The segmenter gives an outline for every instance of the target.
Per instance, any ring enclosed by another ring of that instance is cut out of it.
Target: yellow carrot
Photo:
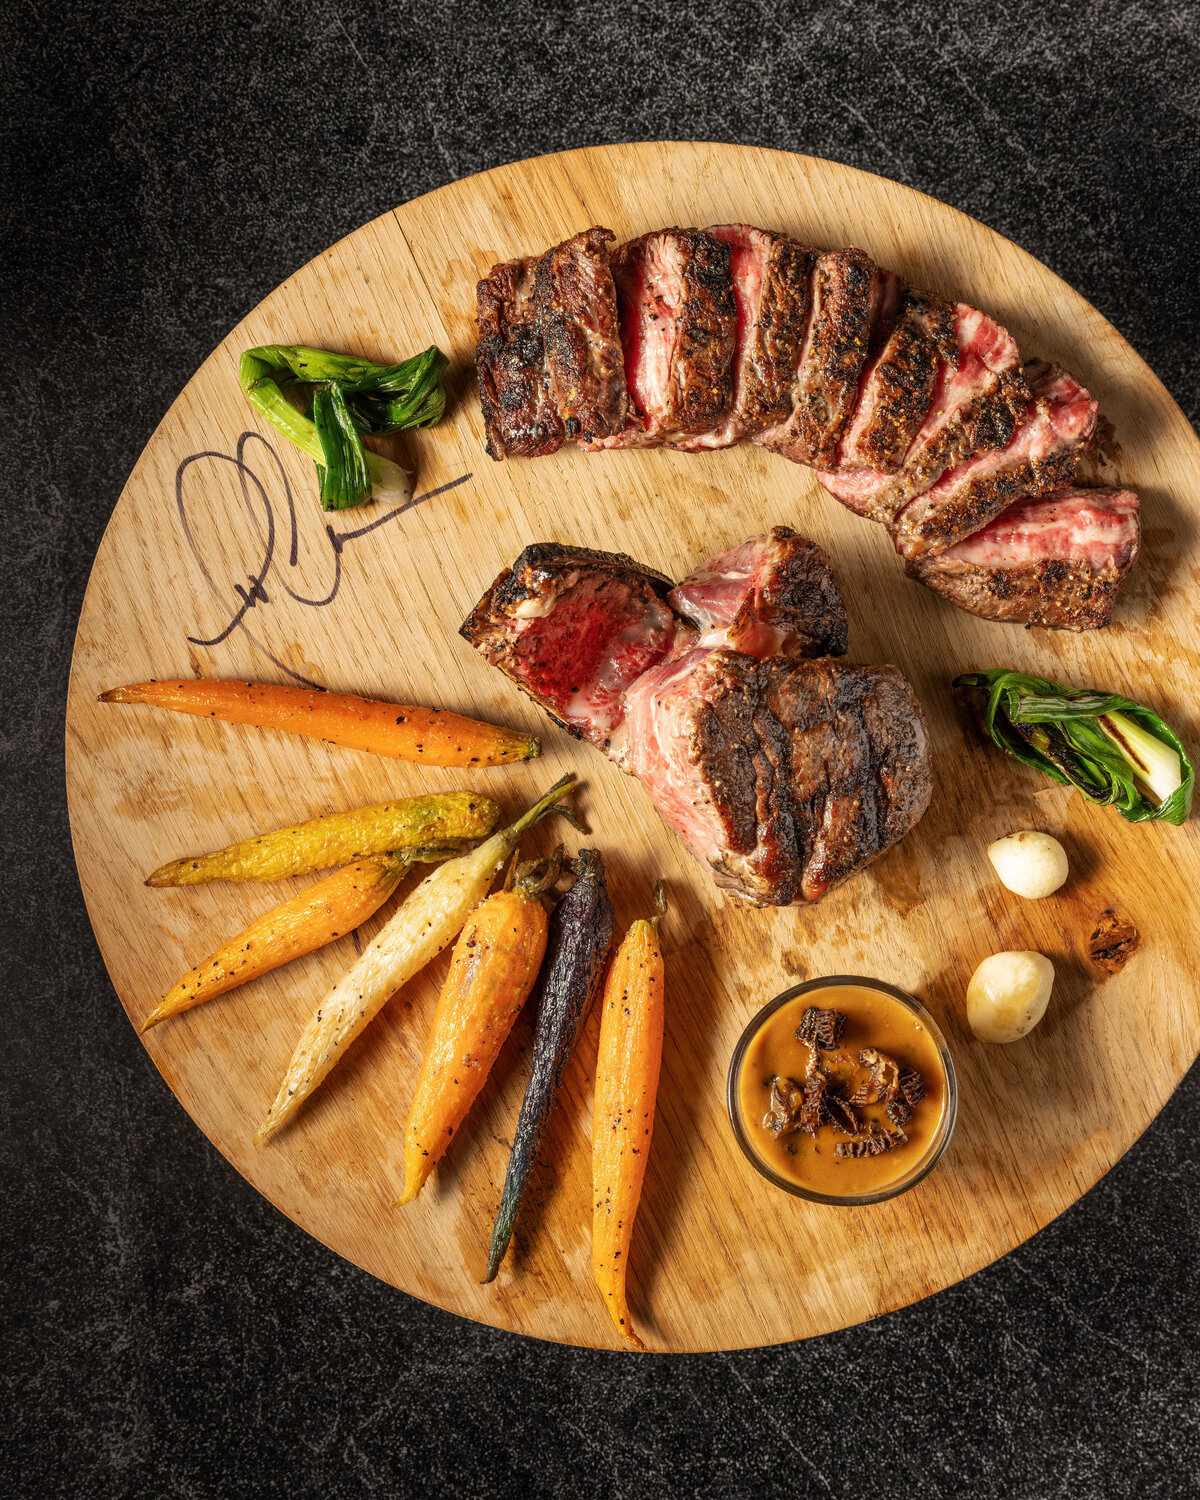
[[[414,1094],[405,1133],[405,1186],[396,1208],[415,1199],[477,1097],[537,977],[545,953],[549,921],[540,897],[557,876],[558,858],[548,872],[534,865],[519,871],[512,888],[494,893],[478,906],[459,935],[440,996]]]
[[[574,785],[574,776],[566,775],[516,823],[497,832],[476,849],[441,865],[414,890],[325,998],[297,1044],[277,1094],[254,1139],[259,1142],[277,1129],[322,1082],[328,1072],[394,993],[426,965],[455,938],[472,910],[485,898],[495,874],[527,830],[554,808],[554,804]]]
[[[213,852],[176,859],[154,871],[144,882],[153,887],[193,885],[217,880],[268,881],[336,867],[379,853],[407,851],[410,862],[441,858],[457,849],[461,842],[486,837],[496,825],[500,807],[493,799],[463,791],[397,800],[320,816],[296,825],[252,837]],[[436,850],[441,846],[441,852],[417,854],[416,850]]]
[[[655,917],[633,922],[610,967],[602,1002],[593,1120],[593,1274],[618,1329],[628,1344],[641,1350],[645,1346],[633,1330],[626,1300],[626,1275],[630,1244],[651,1142],[664,1032],[664,966]],[[661,886],[655,892],[661,915]]]
[[[540,744],[534,736],[509,730],[449,712],[300,687],[231,680],[189,679],[137,683],[101,692],[99,701],[144,704],[184,713],[316,737],[346,747],[434,766],[492,766],[532,758],[540,754]]]
[[[382,854],[358,862],[319,881],[294,898],[273,908],[183,976],[142,1023],[143,1032],[172,1016],[248,982],[318,948],[357,928],[372,915],[395,889],[410,862],[403,855]]]

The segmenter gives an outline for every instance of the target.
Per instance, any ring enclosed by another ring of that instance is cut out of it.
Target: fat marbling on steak
[[[676,588],[627,557],[545,543],[528,548],[493,584],[462,627],[463,636],[575,734],[586,737],[646,784],[660,812],[722,884],[757,906],[813,900],[879,855],[918,820],[928,803],[931,787],[924,719],[911,687],[895,667],[851,667],[817,653],[845,651],[845,607],[828,559],[818,546],[782,527],[713,558]]]
[[[848,625],[845,606],[830,559],[817,544],[786,527],[776,527],[768,534],[751,539],[703,564],[670,592],[667,601],[697,629],[699,645],[711,648],[722,645],[759,657],[782,654],[811,657],[846,653]]]
[[[1063,486],[1075,477],[1082,452],[1094,432],[1098,405],[1073,377],[1058,365],[1049,365],[1030,380],[1031,395],[1019,425],[1006,445],[976,454],[947,470],[929,490],[909,503],[898,515],[891,532],[899,553],[908,559],[942,551],[977,532],[1018,499],[1029,499]]]
[[[1072,488],[1013,504],[981,530],[944,551],[905,561],[908,574],[965,610],[987,619],[1082,631],[1108,624],[1119,586],[1136,559],[1140,541],[1138,497],[1129,490]]]

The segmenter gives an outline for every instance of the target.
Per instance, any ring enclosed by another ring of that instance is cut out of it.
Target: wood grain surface
[[[323,812],[420,791],[471,785],[518,809],[570,767],[587,783],[577,800],[606,859],[620,923],[646,911],[656,877],[666,880],[667,1031],[656,1130],[630,1270],[632,1315],[653,1349],[717,1350],[809,1337],[883,1313],[950,1285],[1011,1249],[1080,1197],[1147,1126],[1198,1051],[1200,1017],[1195,910],[1200,848],[1196,827],[1134,826],[1000,757],[961,721],[948,687],[954,674],[999,663],[1149,701],[1197,744],[1200,444],[1157,379],[1097,311],[1022,250],[952,209],[890,182],[820,160],[727,145],[647,144],[577,151],[512,165],[444,187],[361,228],[289,279],[228,336],[171,407],[128,480],[96,559],[79,626],[67,712],[67,770],[73,837],[89,912],[118,996],[137,1024],[181,973],[295,885],[146,890],[143,875],[164,861]],[[641,451],[493,463],[486,457],[472,373],[474,282],[496,260],[534,252],[594,222],[625,238],[658,226],[733,220],[780,228],[822,248],[853,242],[912,280],[983,307],[1011,328],[1025,354],[1059,358],[1097,395],[1111,431],[1098,472],[1139,489],[1145,547],[1108,630],[1078,637],[981,622],[905,580],[885,533],[824,497],[809,472],[750,445],[699,455]],[[851,613],[850,661],[899,664],[916,686],[930,723],[937,790],[923,823],[880,863],[814,907],[755,912],[723,897],[657,817],[642,787],[552,725],[457,636],[457,626],[484,588],[527,542],[550,539],[627,552],[671,576],[777,522],[812,536],[833,554]],[[400,1213],[389,1208],[402,1183],[402,1128],[447,956],[399,993],[291,1127],[259,1148],[251,1143],[302,1025],[355,952],[350,938],[148,1033],[145,1044],[168,1084],[211,1141],[276,1206],[343,1256],[410,1293],[470,1318],[542,1338],[605,1348],[617,1343],[590,1274],[590,1104],[598,1015],[582,1035],[507,1262],[493,1286],[478,1283],[529,1058],[529,1023],[519,1023],[478,1105],[421,1199]],[[753,1010],[798,979],[830,973],[875,974],[921,995],[947,1034],[960,1077],[958,1133],[937,1172],[900,1200],[860,1210],[811,1206],[769,1187],[740,1156],[724,1112],[724,1078],[732,1046]],[[236,363],[243,347],[297,341],[392,361],[437,342],[452,358],[450,413],[438,428],[380,445],[415,469],[420,505],[322,515],[310,463],[260,423],[239,392]],[[187,674],[294,681],[449,708],[541,732],[541,760],[477,775],[424,769],[283,735],[94,701],[103,687]],[[998,948],[1040,948],[1058,973],[1047,1019],[1028,1040],[1003,1048],[974,1042],[964,1021],[964,986],[980,958]],[[1027,903],[998,885],[983,854],[987,840],[1027,825],[1055,833],[1071,855],[1072,877],[1055,898]],[[1141,947],[1113,978],[1089,960],[1086,941],[1106,907],[1137,924]],[[541,829],[530,849],[567,834]]]

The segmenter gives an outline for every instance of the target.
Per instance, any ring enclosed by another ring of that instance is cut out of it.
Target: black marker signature
[[[284,673],[307,686],[322,687],[280,661],[247,625],[248,615],[269,605],[277,588],[302,606],[318,608],[331,604],[340,590],[342,575],[342,554],[347,545],[379,529],[417,506],[472,479],[469,473],[394,507],[372,521],[355,529],[342,531],[327,522],[323,533],[332,567],[327,591],[319,597],[307,597],[291,587],[287,572],[300,566],[301,541],[294,498],[285,469],[275,448],[258,432],[246,431],[240,435],[235,456],[213,450],[188,455],[177,468],[175,486],[177,510],[186,539],[211,593],[234,610],[225,627],[209,638],[188,635],[191,645],[216,647],[238,629]],[[223,586],[214,578],[189,523],[184,483],[194,466],[210,461],[235,467],[242,501],[262,543],[262,564],[242,582],[236,580]],[[268,486],[244,457],[250,443],[261,444],[273,468],[268,479],[279,483],[284,499],[282,520],[286,530],[287,553],[284,559],[280,546],[279,524]]]

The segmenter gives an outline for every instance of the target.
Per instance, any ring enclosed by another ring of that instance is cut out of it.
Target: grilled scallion
[[[440,381],[448,361],[435,347],[393,366],[303,346],[260,346],[241,355],[239,374],[244,393],[258,411],[317,464],[322,509],[346,509],[374,498],[400,504],[412,495],[410,477],[399,465],[365,448],[360,434],[379,435],[436,424],[445,410],[445,393]],[[287,391],[298,391],[312,411],[307,412],[288,399]]]
[[[992,740],[1009,755],[1065,784],[1074,786],[1097,805],[1113,805],[1128,822],[1159,820],[1182,825],[1190,811],[1195,779],[1193,766],[1179,737],[1158,715],[1146,707],[1119,695],[1069,687],[1008,669],[998,668],[957,677],[953,686],[987,694],[981,719]]]

